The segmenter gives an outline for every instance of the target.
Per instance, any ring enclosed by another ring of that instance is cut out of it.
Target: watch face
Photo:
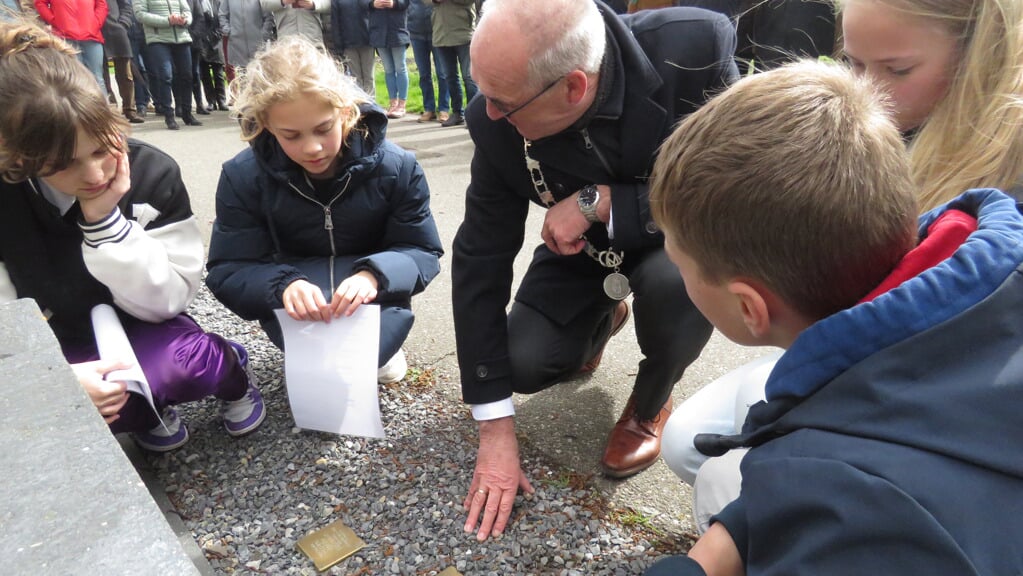
[[[588,186],[583,188],[580,192],[579,199],[580,204],[589,205],[593,204],[597,201],[598,192],[595,186]]]

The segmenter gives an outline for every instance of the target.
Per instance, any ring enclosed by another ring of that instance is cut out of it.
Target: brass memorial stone
[[[297,548],[312,560],[317,571],[324,571],[353,554],[365,546],[365,542],[360,539],[355,533],[340,520],[337,520],[320,529],[314,531],[301,538],[297,543]]]

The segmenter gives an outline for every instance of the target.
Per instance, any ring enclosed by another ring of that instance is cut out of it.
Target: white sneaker
[[[248,385],[246,392],[240,399],[229,401],[224,401],[222,405],[222,413],[224,425],[229,435],[237,437],[251,433],[259,427],[265,419],[266,413],[264,402],[258,389],[255,376],[246,351],[240,344],[229,341],[247,375]]]
[[[164,408],[160,418],[162,422],[150,430],[133,434],[135,442],[144,449],[155,452],[167,452],[181,447],[188,441],[189,437],[187,428],[178,416],[176,410],[169,406]]]
[[[397,382],[404,378],[408,369],[408,365],[403,350],[399,349],[387,362],[386,364],[378,369],[378,382],[382,384],[387,384]]]

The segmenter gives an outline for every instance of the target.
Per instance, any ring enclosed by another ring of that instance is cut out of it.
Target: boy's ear
[[[769,336],[771,325],[770,311],[767,301],[767,295],[759,288],[753,284],[733,279],[728,285],[728,289],[739,301],[743,321],[750,335],[756,340],[763,340]]]

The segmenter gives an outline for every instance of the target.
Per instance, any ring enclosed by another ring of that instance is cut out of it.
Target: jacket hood
[[[368,174],[381,162],[383,153],[382,146],[386,137],[387,119],[383,110],[375,104],[367,102],[359,105],[360,117],[358,122],[346,138],[341,152],[342,156],[334,178],[340,179],[350,172],[354,181],[358,180],[358,176]],[[257,161],[274,179],[284,184],[303,182],[303,169],[288,157],[275,137],[269,131],[265,130],[249,143]]]
[[[1017,414],[1023,399],[1023,329],[1016,312],[1023,309],[1023,219],[1014,200],[995,190],[971,190],[951,202],[920,217],[921,234],[948,208],[976,215],[978,227],[951,257],[872,300],[829,317],[808,328],[781,358],[766,383],[767,400],[752,407],[740,437],[721,438],[731,445],[756,445],[798,429],[814,429],[908,446],[1023,478],[1023,421]]]
[[[783,355],[771,375],[766,391],[768,401],[787,396],[804,397],[853,365],[874,353],[894,345],[925,329],[930,329],[962,313],[994,292],[1023,262],[1023,220],[1013,201],[996,189],[971,190],[956,199],[921,216],[918,225],[919,237],[923,238],[929,226],[948,209],[959,209],[978,218],[978,228],[950,258],[912,278],[872,301],[857,305],[818,322],[801,333],[790,350],[799,353]],[[840,357],[833,356],[836,349],[844,352]]]

